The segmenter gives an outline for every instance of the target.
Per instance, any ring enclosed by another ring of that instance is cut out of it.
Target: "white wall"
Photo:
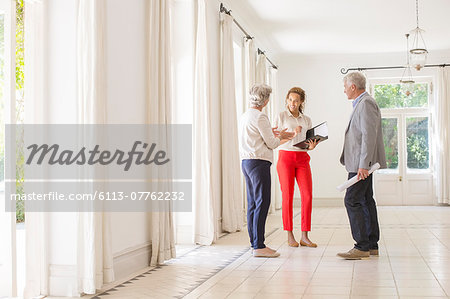
[[[346,96],[343,92],[343,85],[342,80],[344,76],[340,72],[340,68],[402,65],[406,62],[404,53],[387,54],[336,55],[317,55],[313,56],[291,55],[280,55],[276,58],[279,63],[279,86],[278,103],[283,107],[287,91],[294,86],[299,86],[306,91],[307,99],[305,113],[312,118],[313,125],[324,121],[328,121],[329,131],[329,139],[318,146],[314,151],[310,152],[313,177],[313,195],[315,199],[342,199],[344,194],[337,191],[335,187],[343,182],[346,178],[347,174],[344,167],[340,165],[339,160],[343,143],[344,134],[352,108],[351,101],[347,100]],[[448,51],[430,52],[427,64],[444,63],[450,63],[450,50]],[[366,71],[367,78],[386,77],[401,77],[403,70]],[[435,76],[438,68],[428,68],[412,74],[423,76]],[[296,197],[300,197],[297,189]]]
[[[107,63],[106,68],[107,80],[108,122],[119,124],[135,124],[144,123],[145,119],[145,104],[146,80],[146,41],[145,30],[146,26],[145,21],[145,0],[108,0],[106,3],[106,53]]]
[[[106,54],[107,94],[107,122],[115,124],[145,124],[146,112],[145,107],[147,82],[146,61],[147,38],[145,34],[146,23],[145,19],[147,6],[145,0],[107,0],[106,5]],[[150,226],[148,214],[132,212],[130,213],[118,212],[111,214],[112,228],[112,245],[116,278],[122,277],[147,266],[150,252]]]

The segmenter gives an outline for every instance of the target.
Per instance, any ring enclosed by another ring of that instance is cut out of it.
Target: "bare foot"
[[[302,233],[302,237],[300,241],[300,245],[302,246],[313,247],[317,247],[317,244],[313,243],[308,237],[308,232],[304,231]]]
[[[295,237],[292,231],[288,231],[288,245],[291,247],[298,247],[299,245],[299,244],[295,239]]]

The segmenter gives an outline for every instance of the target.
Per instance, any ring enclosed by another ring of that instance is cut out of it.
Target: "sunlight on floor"
[[[224,236],[214,246],[182,247],[183,255],[169,262],[165,265],[138,277],[117,288],[95,297],[105,299],[128,298],[305,298],[445,298],[450,294],[450,207],[379,207],[379,217],[381,229],[380,256],[360,261],[348,261],[337,258],[335,253],[349,250],[353,246],[345,208],[313,208],[313,230],[310,236],[312,241],[318,243],[319,248],[292,248],[287,246],[285,233],[281,228],[281,219],[280,212],[269,216],[266,231],[269,235],[266,240],[269,246],[278,250],[282,254],[278,259],[252,258],[249,248],[247,233],[245,231]],[[296,236],[299,237],[299,214],[296,210]]]

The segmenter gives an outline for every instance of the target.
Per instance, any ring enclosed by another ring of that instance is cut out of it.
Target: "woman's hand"
[[[272,130],[273,133],[275,137],[278,137],[280,133],[280,132],[281,131],[277,130],[278,126],[277,127],[273,127]]]
[[[307,143],[309,147],[308,146],[308,150],[313,150],[319,142],[319,140],[315,139],[311,139],[306,142]]]
[[[298,134],[302,131],[302,126],[297,126],[294,130],[295,133]]]
[[[279,138],[282,140],[286,139],[288,140],[292,139],[295,135],[295,132],[287,132],[287,128],[285,129],[284,129],[280,131],[279,132]]]

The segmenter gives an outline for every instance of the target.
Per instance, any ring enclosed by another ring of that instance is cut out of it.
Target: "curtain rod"
[[[268,62],[271,64],[274,69],[278,69],[276,65],[266,56],[265,56]],[[262,51],[259,47],[258,50],[258,54],[263,54],[265,55],[265,51]]]
[[[362,68],[364,67],[358,68],[341,68],[340,72],[343,74],[347,74],[350,71],[354,71],[373,70],[392,69],[402,69],[406,67],[404,66],[388,66],[384,67],[368,67]],[[424,65],[424,67],[449,67],[450,65],[450,64],[435,64],[431,65]]]
[[[236,20],[237,19],[233,18],[233,21],[238,27],[245,35],[246,40],[253,39],[246,31]],[[231,16],[231,10],[227,10],[223,4],[222,2],[220,5],[220,11],[221,13],[225,13]],[[279,68],[266,56],[267,61],[271,64],[272,68],[277,69]],[[265,54],[265,51],[263,51],[258,48],[258,54]]]

